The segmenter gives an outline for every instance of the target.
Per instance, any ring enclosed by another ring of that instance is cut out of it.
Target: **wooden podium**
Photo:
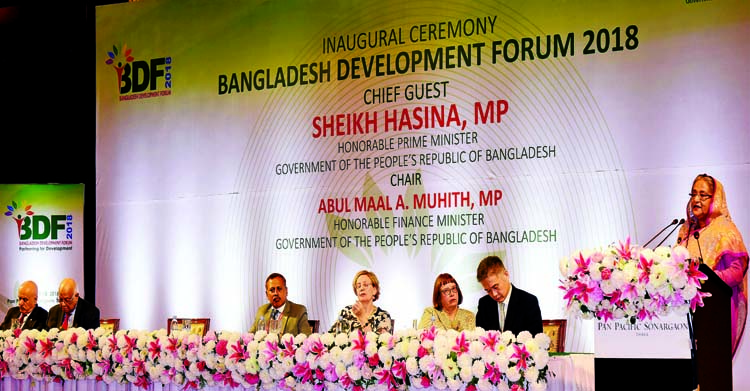
[[[726,390],[731,391],[733,386],[732,375],[731,299],[732,290],[717,274],[703,263],[698,269],[709,277],[703,281],[701,291],[710,292],[712,296],[704,299],[704,306],[697,308],[693,317],[694,333],[697,347],[696,356],[697,378],[701,391],[719,391]]]

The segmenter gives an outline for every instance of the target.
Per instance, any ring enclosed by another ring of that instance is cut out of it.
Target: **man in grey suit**
[[[303,305],[297,304],[287,300],[288,291],[285,277],[278,273],[272,273],[267,278],[265,283],[266,293],[269,303],[261,305],[258,309],[252,326],[249,332],[253,333],[260,329],[264,329],[269,330],[267,326],[271,320],[278,320],[281,324],[281,330],[279,334],[290,334],[294,335],[303,334],[308,335],[313,333],[308,321],[307,308]],[[263,326],[258,325],[263,318]]]
[[[7,330],[11,328],[13,324],[13,320],[18,320],[17,324],[22,330],[35,329],[40,331],[45,330],[48,316],[48,312],[37,305],[38,293],[38,288],[35,282],[31,281],[25,281],[18,287],[18,306],[10,308],[6,315],[4,320],[0,326],[0,330]]]

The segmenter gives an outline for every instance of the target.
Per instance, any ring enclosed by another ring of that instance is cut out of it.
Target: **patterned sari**
[[[704,263],[711,267],[722,280],[729,285],[732,290],[731,304],[732,318],[732,353],[734,357],[745,327],[748,307],[748,295],[746,277],[748,265],[748,253],[740,233],[731,219],[728,209],[723,185],[714,178],[715,187],[706,227],[700,228],[690,222],[694,220],[692,213],[692,197],[687,206],[688,221],[681,227],[677,244],[686,246],[692,258],[698,258],[702,250]],[[693,236],[695,231],[699,232],[700,249],[698,242]]]

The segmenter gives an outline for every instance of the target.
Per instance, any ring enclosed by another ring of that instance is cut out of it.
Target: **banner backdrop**
[[[97,8],[97,301],[104,313],[121,318],[123,328],[159,328],[170,315],[211,317],[211,328],[247,330],[264,296],[264,279],[272,271],[286,275],[291,300],[307,305],[310,316],[327,329],[341,308],[355,301],[351,280],[359,269],[372,269],[381,281],[381,298],[375,303],[391,313],[398,327],[409,327],[431,303],[432,284],[439,273],[452,272],[462,288],[465,308],[474,310],[483,291],[475,279],[476,264],[487,254],[499,254],[506,262],[514,284],[539,296],[544,318],[565,317],[557,261],[575,250],[630,239],[641,244],[673,219],[683,217],[692,178],[705,171],[725,182],[734,219],[745,234],[750,226],[748,215],[748,136],[750,3],[739,1],[588,2],[402,1],[358,2],[320,1],[139,1]],[[593,351],[593,322],[570,319],[567,350]]]
[[[56,304],[58,285],[63,278],[72,277],[78,282],[79,293],[84,297],[83,282],[83,196],[84,186],[80,184],[1,184],[0,189],[0,201],[3,207],[3,213],[0,227],[0,277],[0,313],[4,317],[8,309],[17,305],[17,292],[20,284],[30,279],[38,285],[38,306],[48,309]]]

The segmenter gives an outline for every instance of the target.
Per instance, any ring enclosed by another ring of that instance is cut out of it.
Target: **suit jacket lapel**
[[[287,301],[284,310],[282,314],[282,333],[286,333],[287,331],[287,325],[291,316],[290,316],[292,309],[292,305],[293,305],[288,299]]]
[[[521,310],[522,305],[519,301],[520,295],[516,294],[518,291],[514,286],[513,289],[514,291],[510,298],[506,312],[505,323],[504,330],[510,330],[514,329],[517,322],[518,315]]]

